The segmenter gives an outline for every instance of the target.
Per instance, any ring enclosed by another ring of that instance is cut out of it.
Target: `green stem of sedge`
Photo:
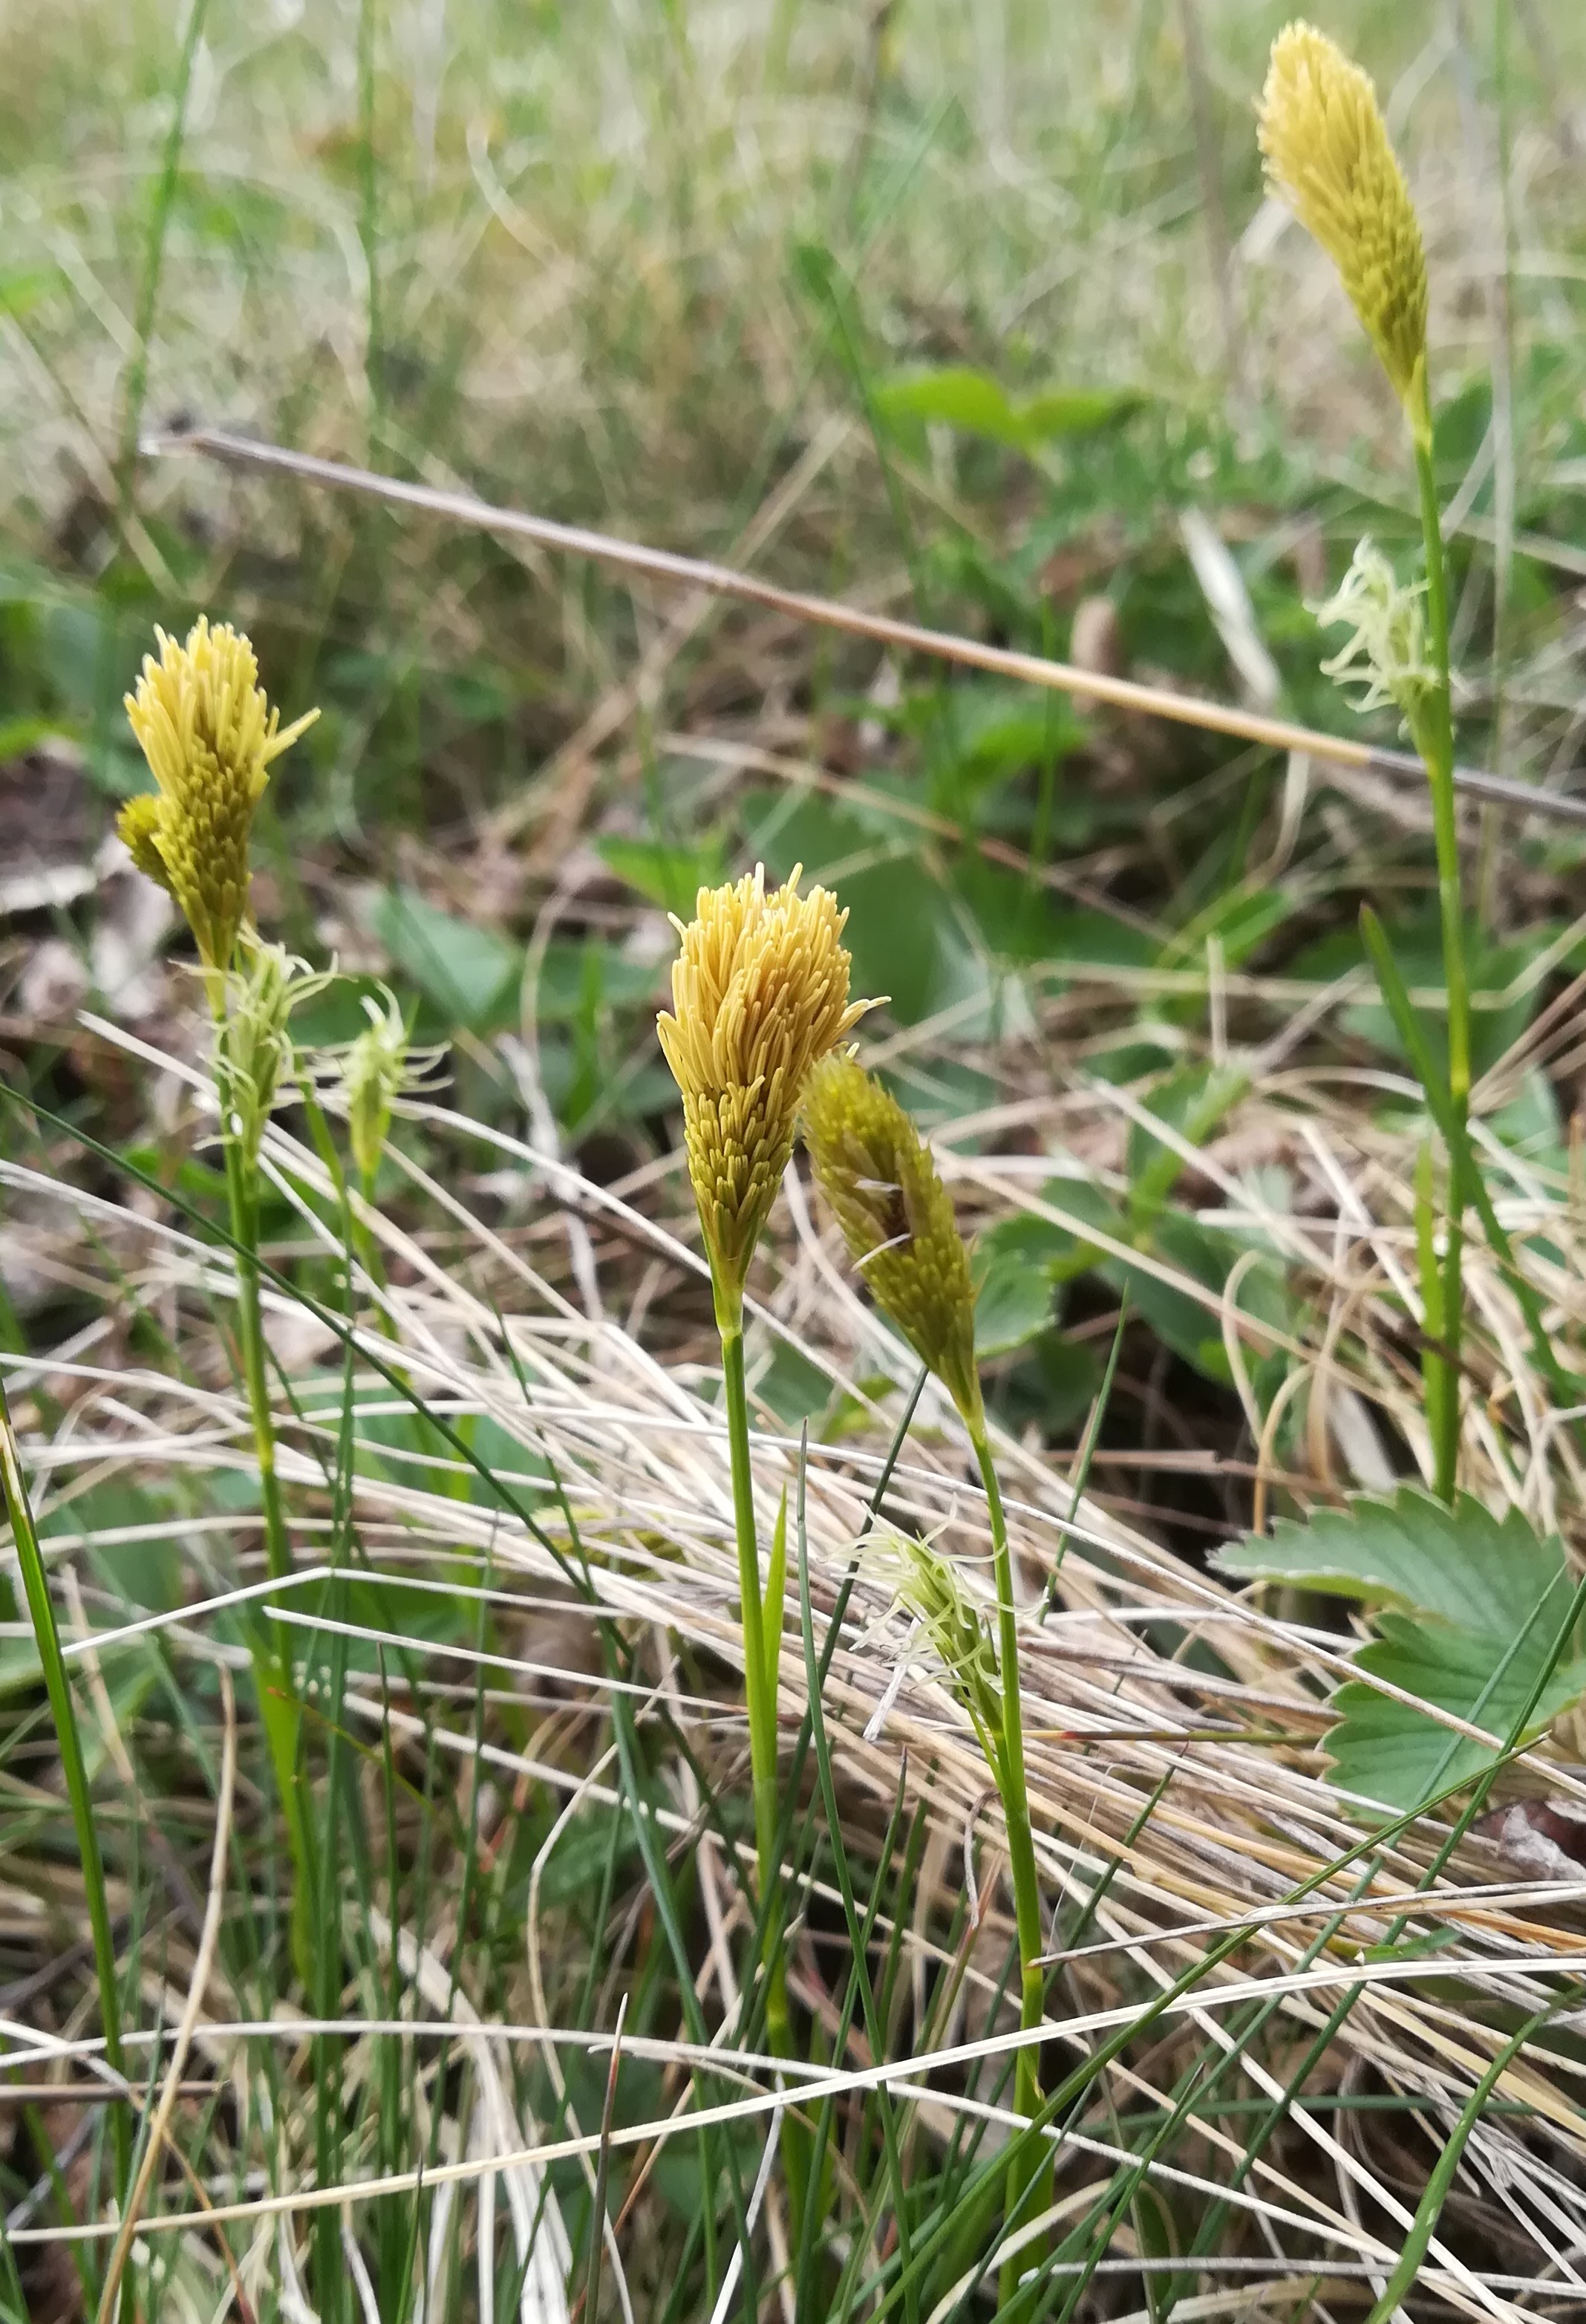
[[[778,1878],[778,1729],[776,1688],[766,1649],[765,1627],[752,1486],[741,1301],[712,1272],[721,1342],[740,1586],[759,1883],[763,1902]],[[774,2056],[792,2056],[784,1963],[779,1941],[780,1916],[773,1914],[766,1924],[766,2006],[768,2040]]]
[[[273,1581],[284,1580],[293,1568],[278,1473],[257,1263],[257,1205],[250,1167],[234,1127],[226,1060],[226,1023],[221,1008],[217,1010],[217,1060],[230,1230],[235,1249],[240,1353],[261,1483],[267,1572]],[[246,1615],[249,1646],[260,1713],[284,1817],[295,1877],[291,1931],[294,1965],[300,1980],[313,1990],[313,1858],[304,1809],[299,1760],[302,1714],[289,1659],[279,1651],[267,1615],[254,1605]]]
[[[1002,1707],[1000,1782],[1007,1831],[1021,1973],[1020,2028],[1027,2031],[1039,2024],[1044,2013],[1045,1981],[1040,1961],[1043,1950],[1039,1887],[1025,1773],[1019,1650],[1011,1560],[1005,1514],[988,1440],[982,1428],[970,1432],[988,1503],[999,1624],[999,1674]],[[1032,2119],[1041,2106],[1037,2049],[1032,2043],[1018,2051],[1015,2070],[1015,2109],[1027,2119]],[[1007,2198],[1010,2215],[1041,2173],[1051,2174],[1051,2160],[1024,2156],[1010,2162]],[[1004,2270],[999,2299],[1005,2309],[1017,2289],[1018,2262],[1010,2262]],[[1046,2207],[1037,2196],[1036,2209]]]
[[[4,1387],[0,1381],[0,1480],[48,1696],[82,1871],[98,1989],[106,2063],[124,2083],[125,2071],[115,1960],[104,1871],[85,1762],[44,1564]],[[124,2204],[132,2167],[131,2118],[128,2106],[118,2099],[110,2110],[117,2204]]]
[[[1415,1179],[1416,1245],[1425,1342],[1422,1361],[1425,1411],[1430,1438],[1434,1449],[1446,1442],[1446,1403],[1457,1391],[1457,1376],[1452,1376],[1442,1351],[1446,1342],[1447,1320],[1443,1304],[1443,1284],[1435,1247],[1434,1157],[1431,1140],[1425,1139],[1418,1150]]]
[[[1462,1322],[1462,1242],[1464,1213],[1471,1189],[1471,1159],[1468,1127],[1471,1079],[1471,1019],[1463,905],[1454,787],[1446,568],[1433,459],[1430,419],[1412,418],[1426,567],[1428,630],[1436,681],[1413,735],[1426,768],[1432,798],[1448,1022],[1448,1200],[1443,1272],[1443,1337],[1449,1351],[1447,1389],[1439,1411],[1434,1453],[1434,1490],[1451,1502],[1455,1489],[1460,1430],[1460,1354]]]

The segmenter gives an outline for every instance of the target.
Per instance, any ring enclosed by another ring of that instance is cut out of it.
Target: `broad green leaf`
[[[60,742],[69,745],[70,738],[65,734],[60,719],[42,715],[23,715],[0,721],[0,764],[25,756],[40,745]]]
[[[446,1021],[478,1031],[491,1028],[513,1004],[523,960],[522,948],[497,932],[461,919],[435,906],[412,889],[393,886],[376,900],[370,916],[372,929],[386,947],[397,970],[420,990]]]
[[[1103,1353],[1093,1342],[1074,1339],[1058,1325],[1050,1325],[1033,1341],[999,1388],[999,1406],[1009,1425],[1018,1430],[1033,1424],[1048,1442],[1061,1437],[1081,1422],[1102,1385]]]
[[[908,830],[893,817],[872,811],[868,821],[815,798],[790,803],[783,797],[758,795],[751,800],[749,844],[779,879],[803,864],[807,886],[818,879],[835,885],[849,917],[844,937],[853,961],[852,987],[856,995],[888,997],[896,1021],[915,1024],[961,995],[963,975],[974,965],[966,937],[958,923],[954,898],[919,860]],[[763,822],[753,811],[764,802]]]
[[[1578,1630],[1560,1646],[1559,1632],[1572,1601],[1572,1584],[1558,1537],[1542,1538],[1517,1510],[1497,1519],[1471,1497],[1461,1495],[1451,1509],[1418,1488],[1406,1486],[1388,1499],[1359,1499],[1345,1511],[1319,1511],[1306,1525],[1280,1521],[1270,1542],[1255,1538],[1213,1554],[1217,1568],[1236,1577],[1275,1579],[1363,1600],[1377,1608],[1378,1637],[1356,1657],[1358,1669],[1507,1738],[1536,1694],[1521,1739],[1537,1737],[1586,1692],[1586,1664]],[[1341,1784],[1389,1807],[1411,1809],[1442,1787],[1481,1771],[1495,1754],[1357,1680],[1345,1683],[1333,1700],[1342,1718],[1329,1743]]]
[[[64,279],[60,268],[17,265],[0,270],[0,309],[19,319],[62,287]]]
[[[1088,1069],[1095,1078],[1115,1085],[1128,1085],[1158,1071],[1179,1053],[1169,1034],[1147,1023],[1119,1038],[1114,1045],[1093,1054],[1088,1060]]]
[[[974,1323],[975,1352],[982,1359],[1008,1353],[1038,1339],[1052,1319],[1055,1293],[1054,1267],[1073,1240],[1038,1218],[1020,1217],[1000,1221],[980,1237],[974,1253],[977,1290]]]
[[[1206,1378],[1226,1386],[1232,1380],[1218,1314],[1210,1304],[1204,1304],[1139,1264],[1130,1266],[1110,1256],[1102,1260],[1097,1271],[1130,1304],[1130,1311],[1148,1324],[1163,1344]]]
[[[536,1018],[541,1026],[566,1023],[608,1008],[617,1009],[640,1005],[665,988],[666,968],[628,957],[612,945],[588,937],[582,941],[552,941],[541,957],[533,995]]]
[[[626,1872],[640,1850],[626,1808],[594,1803],[581,1810],[559,1833],[553,1852],[546,1858],[539,1884],[539,1901],[546,1908],[593,1901],[598,1895],[607,1862],[613,1850],[617,1867]]]
[[[964,681],[945,691],[921,692],[902,706],[906,715],[902,723],[918,733],[936,767],[946,767],[971,788],[982,788],[1007,777],[1047,766],[1058,767],[1068,755],[1084,746],[1088,735],[1066,702],[1054,695],[982,680]]]
[[[1468,922],[1465,944],[1471,1006],[1471,1072],[1476,1080],[1492,1068],[1523,1034],[1540,1004],[1544,988],[1538,983],[1511,997],[1511,987],[1539,950],[1558,933],[1548,922],[1529,929],[1524,938],[1498,943]],[[1409,997],[1423,1039],[1439,1080],[1446,1079],[1446,1013],[1440,1001],[1444,983],[1440,929],[1434,910],[1398,921],[1384,930],[1384,945]],[[1361,964],[1362,943],[1355,931],[1339,930],[1307,947],[1289,963],[1286,973],[1303,982],[1326,982]],[[1388,1054],[1410,1059],[1405,1040],[1387,1002],[1379,995],[1350,1003],[1340,1014],[1341,1028]]]
[[[1379,1617],[1382,1636],[1357,1656],[1358,1667],[1507,1738],[1526,1709],[1554,1647],[1570,1592],[1561,1588],[1557,1606],[1540,1614],[1505,1665],[1500,1642],[1492,1636],[1390,1613]],[[1453,1782],[1477,1774],[1491,1764],[1496,1753],[1357,1682],[1348,1682],[1333,1698],[1342,1719],[1328,1741],[1340,1783],[1389,1807],[1409,1809]],[[1548,1680],[1519,1739],[1540,1737],[1559,1715],[1586,1694],[1586,1659],[1562,1661]]]
[[[947,365],[896,374],[875,387],[872,397],[878,413],[889,425],[938,423],[1024,451],[1047,439],[1091,434],[1139,406],[1139,395],[1120,391],[1051,389],[1028,397],[1015,398],[991,374],[969,365]]]
[[[1536,1167],[1563,1168],[1567,1157],[1564,1128],[1555,1091],[1545,1072],[1535,1068],[1523,1076],[1514,1098],[1485,1117],[1486,1128],[1507,1148]],[[1554,1252],[1554,1264],[1565,1265],[1562,1252]]]
[[[816,1422],[834,1399],[834,1384],[826,1373],[795,1349],[779,1338],[762,1368],[757,1367],[752,1383],[752,1397],[788,1430],[796,1432],[803,1421]]]
[[[954,885],[975,918],[987,949],[997,956],[1023,963],[1041,963],[1058,972],[1150,966],[1156,952],[1149,939],[1130,925],[1099,910],[1068,906],[1057,900],[1047,888],[976,855],[965,855],[954,869]]]
[[[1297,896],[1282,883],[1246,890],[1235,887],[1207,909],[1196,915],[1191,927],[1164,949],[1164,965],[1201,964],[1207,938],[1215,935],[1221,945],[1225,965],[1231,968],[1245,962],[1272,933],[1294,917]]]
[[[1226,1385],[1232,1379],[1221,1323],[1220,1303],[1232,1268],[1249,1249],[1243,1239],[1204,1224],[1186,1213],[1168,1208],[1135,1229],[1133,1239],[1180,1275],[1203,1285],[1210,1296],[1204,1302],[1139,1263],[1131,1264],[1110,1254],[1098,1260],[1097,1272],[1123,1296],[1166,1345],[1206,1378]],[[1292,1305],[1277,1262],[1266,1256],[1240,1277],[1237,1303],[1240,1310],[1286,1332],[1293,1326]],[[1128,1225],[1118,1231],[1129,1240]]]
[[[1137,391],[1126,389],[1050,389],[1024,399],[1018,407],[1019,420],[1027,439],[1047,439],[1061,436],[1088,436],[1139,410],[1147,399]]]
[[[1389,1499],[1360,1498],[1343,1510],[1318,1510],[1305,1524],[1279,1519],[1270,1539],[1254,1536],[1213,1553],[1218,1570],[1234,1578],[1275,1580],[1362,1600],[1370,1605],[1418,1611],[1470,1634],[1506,1643],[1517,1637],[1539,1607],[1535,1629],[1541,1636],[1562,1617],[1570,1588],[1563,1547],[1556,1536],[1540,1537],[1518,1510],[1496,1519],[1473,1498],[1461,1494],[1451,1509],[1417,1487],[1404,1486]]]
[[[1076,1222],[1076,1229],[1093,1226],[1117,1240],[1127,1240],[1127,1224],[1110,1194],[1086,1178],[1056,1178],[1045,1183],[1040,1198],[1048,1208]],[[1051,1262],[1056,1280],[1067,1280],[1096,1266],[1100,1256],[1097,1246],[1084,1240],[1083,1232],[1051,1221],[1044,1221],[1051,1234]]]
[[[874,407],[884,420],[894,426],[902,421],[942,424],[1020,448],[1026,440],[1007,391],[989,374],[967,365],[942,366],[899,375],[877,384],[873,392]]]
[[[693,845],[669,845],[659,840],[607,836],[595,840],[596,852],[616,875],[660,908],[687,918],[694,909],[699,888],[723,884],[727,877],[724,839],[720,834],[708,834]]]
[[[101,1584],[121,1601],[124,1609],[112,1622],[134,1618],[140,1612],[166,1612],[181,1602],[184,1563],[176,1538],[179,1523],[170,1499],[116,1480],[91,1487],[53,1508],[38,1526],[45,1545],[64,1536],[88,1536],[88,1555]],[[171,1532],[151,1532],[163,1521],[171,1525]]]
[[[881,1069],[880,1078],[926,1133],[946,1122],[957,1123],[996,1104],[1000,1092],[992,1078],[959,1060],[933,1053],[922,1062],[904,1056]],[[960,1152],[975,1152],[985,1141],[960,1137],[954,1142]]]
[[[1244,1096],[1249,1085],[1248,1074],[1231,1066],[1199,1063],[1173,1074],[1150,1092],[1145,1101],[1147,1111],[1183,1143],[1197,1148],[1218,1127],[1228,1111]],[[1178,1148],[1139,1123],[1133,1123],[1129,1135],[1128,1164],[1131,1183],[1128,1213],[1137,1232],[1150,1222],[1188,1166]]]

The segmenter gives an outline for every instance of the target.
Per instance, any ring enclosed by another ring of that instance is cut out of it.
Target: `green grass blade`
[[[862,1926],[842,1825],[824,1713],[810,1599],[807,1518],[807,1423],[802,1435],[797,1485],[797,1539],[800,1615],[813,1746],[821,1793],[826,1813],[828,1842],[838,1882],[853,1957],[853,1968],[872,2056],[885,2055],[885,2033],[877,2009],[866,1957],[867,1936]],[[881,2133],[902,2264],[907,2270],[911,2255],[908,2200],[899,2163],[895,2114],[890,2093],[883,2093],[880,2108]],[[917,2292],[911,2280],[904,2305],[908,2324],[916,2324],[918,2313]]]
[[[1529,2017],[1499,2049],[1462,2108],[1417,2206],[1413,2224],[1393,2271],[1366,2324],[1388,2324],[1418,2279],[1421,2267],[1466,2144],[1498,2080],[1526,2042],[1564,2003],[1555,1999]]]
[[[1369,904],[1361,906],[1359,919],[1360,930],[1385,1004],[1425,1094],[1428,1109],[1446,1144],[1452,1137],[1452,1123],[1446,1075],[1434,1059],[1381,923]]]
[[[190,83],[207,12],[207,0],[191,0],[171,99],[171,113],[150,218],[134,320],[134,339],[123,393],[117,473],[121,512],[124,521],[132,508],[139,438],[148,382],[150,344],[154,326],[170,223],[180,182]]]
[[[0,1481],[50,1705],[84,1882],[107,2063],[124,2083],[126,2077],[115,1956],[103,1861],[84,1756],[41,1551],[4,1383],[0,1378]],[[131,2126],[125,2102],[112,2107],[111,2120],[117,2201],[124,2202],[132,2165]]]

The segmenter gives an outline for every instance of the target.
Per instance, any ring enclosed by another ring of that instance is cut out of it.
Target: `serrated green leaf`
[[[1536,1688],[1570,1599],[1567,1587],[1560,1588],[1557,1606],[1544,1608],[1505,1663],[1497,1639],[1440,1623],[1421,1623],[1391,1612],[1381,1617],[1382,1637],[1358,1655],[1357,1667],[1504,1738],[1509,1737]],[[1348,1788],[1396,1809],[1410,1809],[1454,1781],[1474,1776],[1490,1766],[1497,1753],[1356,1680],[1341,1686],[1333,1701],[1342,1719],[1328,1740],[1338,1780]],[[1586,1692],[1586,1658],[1561,1662],[1545,1683],[1519,1739],[1533,1740]]]
[[[1269,1539],[1254,1536],[1213,1553],[1216,1568],[1232,1578],[1275,1580],[1385,1607],[1415,1610],[1475,1636],[1506,1642],[1517,1636],[1541,1602],[1556,1595],[1561,1619],[1568,1581],[1563,1547],[1556,1536],[1540,1537],[1520,1512],[1512,1509],[1498,1520],[1469,1495],[1459,1495],[1451,1509],[1417,1487],[1406,1486],[1388,1499],[1359,1498],[1345,1510],[1318,1510],[1306,1524],[1280,1519]],[[1545,1634],[1545,1609],[1535,1626]]]
[[[1443,1709],[1471,1719],[1495,1734],[1506,1734],[1521,1713],[1555,1652],[1559,1628],[1572,1594],[1566,1583],[1525,1624],[1506,1656],[1495,1657],[1492,1637],[1387,1610],[1379,1617],[1379,1637],[1356,1655],[1355,1666]],[[1586,1659],[1560,1655],[1532,1719],[1537,1730],[1586,1683]]]

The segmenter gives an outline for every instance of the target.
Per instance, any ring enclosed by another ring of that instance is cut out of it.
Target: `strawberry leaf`
[[[1215,1554],[1218,1570],[1240,1580],[1269,1580],[1359,1600],[1374,1609],[1378,1636],[1354,1657],[1361,1677],[1344,1683],[1332,1700],[1340,1717],[1328,1743],[1341,1784],[1389,1809],[1408,1810],[1492,1765],[1497,1749],[1448,1728],[1367,1683],[1372,1677],[1507,1739],[1526,1714],[1522,1740],[1533,1740],[1586,1693],[1586,1661],[1579,1622],[1561,1642],[1574,1589],[1559,1539],[1541,1536],[1517,1510],[1496,1517],[1467,1494],[1449,1507],[1407,1485],[1388,1499],[1360,1498],[1344,1510],[1321,1510],[1306,1524],[1280,1520],[1269,1540],[1254,1536]]]
[[[1506,1641],[1517,1637],[1540,1601],[1569,1588],[1563,1549],[1556,1536],[1540,1536],[1517,1509],[1497,1518],[1470,1495],[1460,1495],[1450,1508],[1418,1488],[1406,1486],[1388,1499],[1360,1498],[1343,1510],[1320,1510],[1305,1524],[1279,1520],[1270,1538],[1253,1536],[1216,1552],[1213,1562],[1222,1573],[1241,1580],[1270,1580],[1427,1615],[1477,1635]]]

